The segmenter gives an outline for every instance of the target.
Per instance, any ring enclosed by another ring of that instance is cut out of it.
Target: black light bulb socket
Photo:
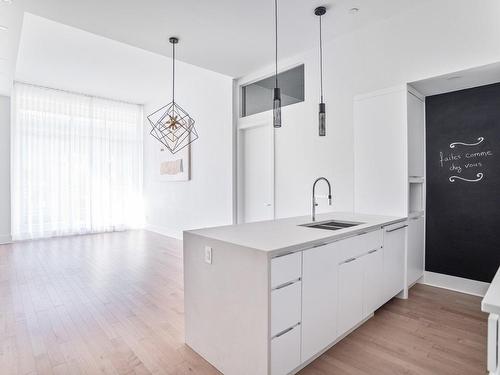
[[[273,93],[274,91],[274,95],[273,100],[281,100],[281,92],[280,88],[276,87],[275,89],[274,87]]]
[[[319,103],[319,113],[323,114],[326,113],[326,104],[324,103]]]

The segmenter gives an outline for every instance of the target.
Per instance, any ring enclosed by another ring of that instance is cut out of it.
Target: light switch
[[[212,264],[212,248],[208,246],[206,246],[205,249],[205,262],[209,264]]]

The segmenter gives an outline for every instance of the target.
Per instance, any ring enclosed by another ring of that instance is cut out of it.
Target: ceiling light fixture
[[[277,0],[275,0],[275,85],[273,99],[273,124],[274,128],[279,128],[282,126],[281,113],[281,96],[280,89],[278,85],[278,7]]]
[[[319,136],[326,136],[326,104],[324,103],[323,90],[323,59],[322,36],[322,17],[326,12],[326,7],[320,6],[315,9],[314,13],[319,19],[319,44],[320,76],[320,99],[318,119],[319,123]]]
[[[8,27],[3,25],[0,25],[0,31],[7,31],[8,29]]]
[[[179,41],[177,37],[172,37],[168,39],[172,46],[172,101],[154,112],[147,117],[152,128],[150,134],[165,146],[173,155],[198,139],[198,134],[195,128],[195,122],[186,111],[179,106],[175,101],[175,46]]]
[[[360,9],[356,7],[354,7],[350,9],[349,12],[351,14],[356,14],[358,13]]]

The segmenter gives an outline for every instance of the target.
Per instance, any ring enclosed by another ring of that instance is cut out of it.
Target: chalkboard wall
[[[426,270],[490,283],[500,264],[500,161],[499,157],[500,147],[500,83],[476,88],[427,97],[426,102],[427,205],[426,210]]]

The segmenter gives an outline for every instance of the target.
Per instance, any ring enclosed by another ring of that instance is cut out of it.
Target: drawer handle
[[[327,242],[311,245],[307,247],[300,250],[298,251],[304,251],[313,249],[319,247],[325,246],[333,243],[339,241],[337,238],[336,240],[330,241],[332,242]]]
[[[358,258],[353,257],[353,258],[348,259],[342,263],[344,263],[344,264],[352,262],[356,260]]]
[[[385,231],[388,233],[392,232],[408,227],[408,225],[403,225],[403,226],[388,230]]]
[[[367,253],[369,254],[372,254],[378,251],[380,249],[378,248],[376,249],[371,250]]]
[[[300,279],[302,278],[297,278],[299,279],[294,280],[281,284],[274,288],[272,289],[274,290],[278,290],[294,284],[302,280]]]
[[[286,252],[288,253],[281,254],[274,257],[271,259],[275,259],[278,258],[283,257],[294,254],[296,252]]]
[[[321,243],[317,244],[313,245],[312,249],[313,248],[315,248],[324,246],[328,244],[329,243]]]
[[[280,332],[273,337],[273,339],[276,338],[278,338],[282,336],[291,331],[299,325],[300,325],[300,322],[295,325],[291,327]]]

